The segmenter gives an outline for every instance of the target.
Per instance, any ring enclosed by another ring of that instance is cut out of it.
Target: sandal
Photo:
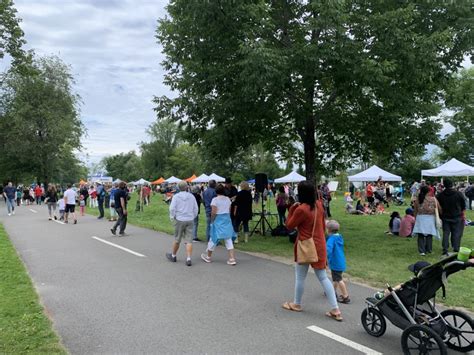
[[[337,298],[338,302],[341,303],[345,304],[349,304],[351,301],[349,297],[349,296],[344,297],[342,296],[341,296]]]
[[[340,322],[343,320],[341,313],[338,313],[336,314],[329,311],[330,312],[326,312],[326,316]]]
[[[302,310],[301,306],[299,305],[297,305],[291,302],[286,302],[282,304],[282,308],[286,309],[287,310],[298,312],[301,312]]]

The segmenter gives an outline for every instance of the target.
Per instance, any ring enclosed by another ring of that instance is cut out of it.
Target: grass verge
[[[0,224],[0,354],[36,353],[63,354],[67,353],[61,344],[58,337],[52,329],[52,324],[46,316],[24,266],[20,260],[3,227]]]
[[[330,203],[333,218],[339,221],[345,241],[345,246],[348,268],[347,272],[350,276],[376,287],[382,287],[387,283],[394,285],[407,280],[411,277],[411,273],[407,270],[407,266],[419,260],[426,260],[432,263],[438,260],[441,255],[441,242],[433,240],[433,254],[423,257],[418,255],[416,238],[403,238],[391,236],[384,233],[388,228],[389,214],[397,209],[403,217],[406,206],[392,206],[387,210],[388,214],[373,216],[367,216],[349,215],[345,213],[343,199],[340,195]],[[160,195],[153,196],[150,206],[145,206],[144,212],[135,212],[136,197],[134,193],[129,204],[129,223],[159,231],[172,234],[174,231],[169,219],[168,206],[162,200]],[[445,305],[464,307],[474,312],[474,300],[471,293],[474,288],[474,269],[469,269],[451,276],[448,283],[446,300],[442,300]],[[293,248],[286,237],[280,237],[262,236],[255,234],[247,244],[239,243],[236,248],[244,251],[264,253],[273,256],[292,258],[293,254]],[[461,245],[474,248],[474,227],[466,227]],[[201,212],[200,219],[199,235],[201,239],[205,239],[205,215]],[[275,200],[270,200],[267,206],[272,213],[276,213]],[[467,211],[468,219],[474,220],[474,211]],[[88,213],[98,215],[97,209],[88,209]],[[277,223],[276,218],[272,217],[271,222],[274,227]],[[255,207],[256,211],[260,209],[259,205]]]

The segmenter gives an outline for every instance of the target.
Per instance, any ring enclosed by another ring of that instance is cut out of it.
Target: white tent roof
[[[383,181],[402,181],[401,177],[390,173],[382,169],[375,165],[364,171],[354,175],[348,177],[349,181],[353,182],[376,181],[381,177]]]
[[[217,182],[225,182],[225,178],[222,177],[214,173],[213,172],[210,176],[209,174],[209,180],[215,180]]]
[[[427,170],[422,170],[422,176],[474,176],[474,168],[466,164],[461,162],[454,158],[440,166],[436,168]]]
[[[117,178],[117,180],[116,178],[113,182],[114,184],[117,183],[117,184],[123,181],[121,180]]]
[[[280,178],[275,179],[274,182],[277,183],[298,182],[307,180],[305,179],[307,178],[303,176],[294,171],[292,171],[292,172],[285,176]]]
[[[166,182],[171,183],[177,183],[181,181],[181,179],[177,178],[174,176],[171,177],[165,180]]]
[[[150,184],[150,182],[142,178],[138,180],[134,182],[133,181],[133,185],[139,185]]]
[[[192,183],[205,183],[209,181],[209,176],[203,173],[204,174],[202,174],[192,181]]]

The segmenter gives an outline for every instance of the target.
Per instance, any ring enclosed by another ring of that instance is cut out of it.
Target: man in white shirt
[[[77,224],[77,220],[75,212],[76,198],[76,193],[72,188],[72,184],[67,185],[68,189],[64,192],[65,210],[65,223],[68,223],[68,219],[69,213],[71,213],[74,219],[74,224]]]
[[[184,180],[178,183],[178,187],[180,192],[173,196],[170,206],[170,219],[174,222],[175,230],[174,236],[175,238],[173,244],[171,253],[166,253],[166,256],[172,263],[177,261],[176,255],[178,251],[181,241],[184,240],[186,247],[186,265],[191,266],[192,245],[194,221],[198,214],[198,208],[195,197],[191,193],[187,192],[187,184]]]

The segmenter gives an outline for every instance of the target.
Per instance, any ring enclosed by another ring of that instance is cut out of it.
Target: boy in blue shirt
[[[349,295],[345,284],[342,277],[343,273],[346,269],[346,263],[344,251],[344,241],[342,236],[339,232],[339,225],[337,221],[333,220],[329,220],[326,226],[328,233],[326,240],[327,250],[327,256],[329,267],[331,270],[333,285],[337,296],[339,288],[340,293],[338,297],[338,301],[345,304],[350,303]]]

